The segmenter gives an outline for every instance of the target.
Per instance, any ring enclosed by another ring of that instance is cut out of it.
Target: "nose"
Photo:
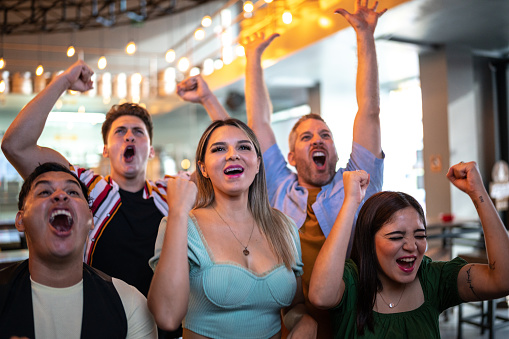
[[[240,158],[239,154],[236,152],[235,148],[230,148],[227,155],[227,160],[239,160]]]
[[[403,245],[403,249],[409,252],[414,252],[417,248],[417,244],[416,239],[412,238],[408,238],[407,240],[406,238]]]
[[[126,132],[125,139],[128,142],[134,142],[135,140],[134,134],[133,134],[131,130],[129,130]]]
[[[62,190],[56,190],[52,195],[52,200],[55,202],[67,201],[69,198],[66,192]]]
[[[323,144],[323,140],[321,136],[318,134],[316,135],[314,135],[312,140],[312,144],[315,145],[321,145]]]

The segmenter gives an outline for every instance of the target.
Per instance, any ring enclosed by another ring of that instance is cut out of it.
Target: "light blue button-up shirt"
[[[369,151],[357,143],[353,142],[351,155],[346,167],[338,170],[330,183],[322,187],[312,207],[321,228],[326,238],[330,232],[344,200],[343,172],[362,169],[370,174],[370,183],[366,193],[365,200],[375,193],[381,191],[383,182],[383,174],[384,160],[378,158]],[[304,224],[307,214],[307,202],[308,190],[298,184],[297,174],[290,169],[278,146],[274,143],[263,155],[270,204],[292,218],[299,229]],[[355,219],[357,219],[357,211]]]

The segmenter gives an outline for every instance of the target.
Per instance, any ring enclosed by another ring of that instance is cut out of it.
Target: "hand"
[[[355,171],[345,171],[343,174],[343,181],[345,192],[345,201],[347,198],[351,198],[355,201],[360,204],[364,198],[368,186],[370,181],[370,175],[363,170],[357,170]]]
[[[184,80],[177,85],[177,94],[184,100],[190,102],[203,104],[207,97],[211,96],[212,94],[207,84],[199,74],[195,76],[189,77]]]
[[[346,19],[356,32],[363,31],[373,34],[375,30],[378,20],[387,10],[386,8],[379,12],[376,11],[378,6],[378,1],[375,2],[372,8],[368,7],[369,0],[356,0],[354,9],[354,13],[350,13],[343,8],[339,8],[335,10],[335,13],[340,14]]]
[[[170,177],[167,181],[167,186],[166,190],[167,196],[167,203],[170,209],[180,209],[187,214],[194,206],[196,200],[197,194],[197,187],[195,183],[186,179],[183,179],[179,177]]]
[[[473,194],[477,195],[478,192],[484,192],[485,190],[476,162],[470,162],[466,163],[460,162],[450,168],[447,174],[447,178],[451,181],[452,184],[462,191],[466,193],[471,196]]]
[[[79,60],[76,62],[60,75],[67,80],[68,84],[68,89],[81,92],[85,92],[93,88],[93,83],[91,78],[94,73],[90,67],[82,60]]]
[[[307,339],[312,339],[316,338],[317,332],[317,323],[312,317],[307,314],[305,314],[295,326],[289,334],[287,338],[290,339],[296,339],[300,338]]]
[[[254,56],[261,57],[261,56],[265,50],[270,44],[274,39],[280,36],[280,34],[276,33],[273,34],[265,40],[265,34],[262,32],[258,32],[246,38],[242,39],[241,43],[244,48],[247,57]]]

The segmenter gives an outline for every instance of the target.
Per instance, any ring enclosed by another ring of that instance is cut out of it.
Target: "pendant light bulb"
[[[75,52],[75,49],[72,45],[68,47],[67,52],[67,56],[70,57],[74,56]]]
[[[185,72],[189,69],[190,65],[189,59],[185,57],[183,57],[179,60],[177,68],[178,66],[178,68],[181,72]]]
[[[4,80],[1,80],[0,83],[0,93],[4,93],[6,89],[6,85]]]
[[[293,18],[292,19],[292,15],[291,12],[287,10],[287,11],[284,12],[282,16],[282,19],[285,24],[289,24],[291,23]]]
[[[254,6],[252,2],[250,1],[246,1],[245,3],[244,1],[244,5],[243,8],[246,13],[250,13],[254,10]]]
[[[210,16],[207,15],[202,18],[201,25],[204,27],[208,27],[212,24],[212,20]]]
[[[170,49],[166,52],[165,57],[166,62],[170,63],[174,62],[176,58],[176,54],[174,50],[172,49]]]
[[[107,65],[107,60],[105,56],[101,56],[98,61],[98,68],[101,70],[105,69]]]
[[[126,53],[130,55],[134,54],[136,51],[136,46],[134,42],[132,41],[128,43],[126,47]]]
[[[204,39],[205,37],[205,31],[201,28],[199,28],[195,30],[194,34],[194,38],[199,41]]]
[[[5,66],[5,61],[3,57],[1,58],[0,59],[0,69],[3,69]]]
[[[41,76],[43,74],[44,70],[44,69],[42,65],[39,65],[36,70],[36,74],[37,76]]]

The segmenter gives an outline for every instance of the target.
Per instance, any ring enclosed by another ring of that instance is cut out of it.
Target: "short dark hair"
[[[294,125],[289,135],[289,149],[292,153],[295,149],[295,144],[297,136],[297,132],[296,131],[299,126],[305,121],[311,119],[318,120],[322,122],[328,127],[328,126],[325,121],[321,116],[320,114],[314,113],[308,113],[310,114],[303,115]]]
[[[121,105],[115,105],[107,112],[105,120],[102,126],[102,131],[103,141],[106,146],[107,142],[108,134],[111,128],[112,123],[118,118],[122,116],[128,115],[137,117],[141,119],[145,125],[147,129],[150,139],[150,144],[152,144],[153,129],[153,125],[151,117],[147,110],[141,106],[135,103],[125,103]]]
[[[19,194],[18,203],[18,211],[23,209],[26,198],[30,191],[33,183],[37,177],[45,173],[50,172],[63,172],[69,174],[75,178],[78,182],[80,186],[84,196],[87,202],[89,202],[88,189],[86,185],[78,178],[76,174],[67,167],[55,162],[48,162],[39,165],[26,179],[23,184]]]
[[[382,285],[377,273],[379,266],[378,260],[376,255],[375,240],[375,235],[383,226],[391,221],[395,213],[408,207],[414,208],[417,212],[425,228],[426,228],[425,214],[420,204],[411,196],[403,192],[383,191],[375,194],[366,200],[359,213],[355,229],[351,258],[356,264],[358,268],[359,280],[357,288],[358,295],[357,302],[357,331],[359,335],[363,335],[366,325],[372,332],[374,328],[373,310],[376,293],[382,289]]]

